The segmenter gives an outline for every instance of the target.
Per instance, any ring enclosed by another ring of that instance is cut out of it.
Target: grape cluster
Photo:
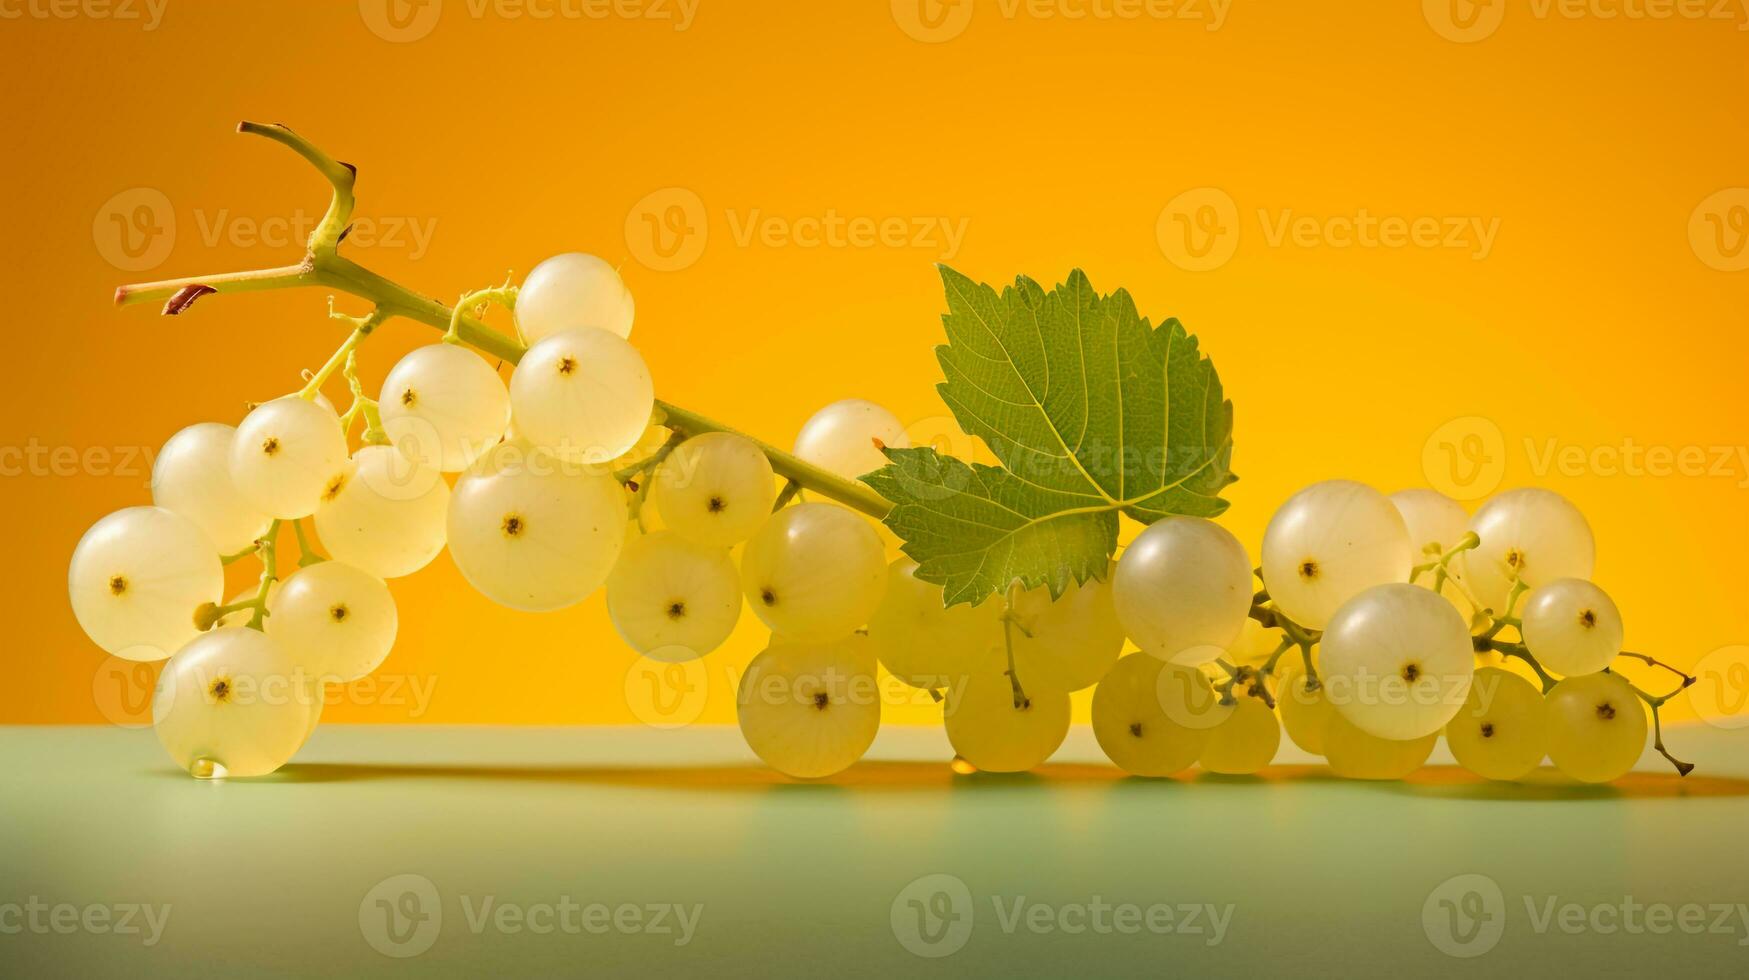
[[[1026,771],[1048,760],[1069,731],[1072,693],[1092,688],[1093,733],[1114,764],[1133,775],[1254,774],[1275,759],[1282,733],[1345,777],[1394,780],[1422,766],[1442,732],[1459,764],[1488,779],[1519,780],[1548,760],[1574,780],[1612,781],[1637,762],[1651,727],[1655,748],[1686,774],[1664,747],[1658,710],[1674,693],[1649,695],[1613,669],[1622,656],[1686,675],[1649,656],[1624,651],[1620,611],[1591,579],[1596,555],[1590,526],[1572,503],[1545,489],[1502,492],[1474,514],[1430,489],[1386,494],[1350,480],[1315,483],[1289,498],[1269,520],[1256,565],[1236,536],[1204,517],[1166,516],[1149,523],[1107,564],[1096,554],[1086,577],[1028,587],[1018,580],[977,602],[949,604],[938,576],[905,557],[894,561],[875,523],[891,505],[861,484],[909,445],[905,427],[880,405],[853,399],[826,406],[803,426],[790,454],[656,399],[651,375],[630,337],[636,306],[614,267],[593,256],[569,252],[540,263],[521,284],[471,292],[447,310],[335,255],[354,175],[282,127],[244,127],[302,149],[336,185],[336,199],[299,268],[125,287],[120,295],[164,295],[175,314],[218,285],[337,285],[378,303],[352,330],[342,347],[295,392],[256,405],[235,426],[207,421],[175,433],[155,461],[151,503],[101,518],[74,550],[68,584],[77,620],[95,644],[119,658],[168,662],[152,701],[155,731],[177,765],[198,776],[269,774],[291,758],[317,724],[329,687],[369,675],[392,651],[398,613],[386,581],[420,571],[446,548],[469,585],[498,604],[530,612],[564,609],[603,589],[612,624],[631,648],[654,661],[692,661],[722,646],[748,606],[771,634],[736,689],[738,724],[750,748],[771,767],[801,779],[833,775],[863,757],[881,724],[882,673],[938,699],[959,770]],[[449,326],[441,341],[407,353],[370,398],[355,371],[359,346],[392,314]],[[224,565],[253,556],[262,564],[255,588],[225,600]],[[299,545],[298,568],[281,578],[277,540],[288,523]],[[341,414],[319,390],[340,371],[353,399]],[[493,303],[511,310],[515,339],[478,319]],[[517,361],[509,376],[463,343]]]

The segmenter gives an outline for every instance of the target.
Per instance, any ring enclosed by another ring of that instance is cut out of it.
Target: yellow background
[[[137,721],[138,696],[77,629],[65,598],[65,564],[81,532],[106,511],[147,501],[147,462],[136,454],[198,419],[238,420],[245,403],[287,392],[342,339],[318,291],[212,298],[178,320],[109,304],[117,283],[289,262],[300,249],[254,241],[258,222],[322,212],[326,186],[284,149],[231,132],[238,119],[285,121],[360,168],[358,216],[431,228],[428,249],[403,232],[351,250],[365,264],[445,300],[573,248],[620,262],[639,306],[634,336],[664,397],[787,445],[810,412],[839,397],[870,397],[926,429],[938,417],[939,259],[991,283],[1022,272],[1053,283],[1077,265],[1103,290],[1128,287],[1149,316],[1179,315],[1214,357],[1237,412],[1236,483],[1225,523],[1254,549],[1272,508],[1304,483],[1342,475],[1392,489],[1451,479],[1436,432],[1461,417],[1460,435],[1497,433],[1502,486],[1538,483],[1568,494],[1589,515],[1600,543],[1597,578],[1623,606],[1630,645],[1688,664],[1749,637],[1744,458],[1719,475],[1618,474],[1594,450],[1625,445],[1740,449],[1749,440],[1742,226],[1749,185],[1749,34],[1736,7],[1724,19],[1606,17],[1615,0],[1568,15],[1532,4],[1232,2],[1214,27],[1206,0],[1177,18],[1039,17],[1037,5],[702,0],[685,31],[670,18],[532,16],[554,5],[416,4],[400,41],[378,2],[169,2],[154,30],[100,7],[7,0],[0,31],[9,150],[4,258],[10,348],[0,407],[5,684],[0,684],[0,722]],[[425,686],[430,699],[359,693],[328,709],[331,721],[636,723],[626,675],[635,658],[610,630],[599,595],[564,613],[529,616],[496,607],[466,588],[448,557],[395,586],[403,632],[383,674]],[[736,239],[753,215],[793,221],[826,215],[964,221],[963,246],[815,247]],[[1350,216],[1498,220],[1493,248],[1334,247],[1329,233],[1271,242],[1283,216]],[[657,272],[640,261],[640,201],[668,187],[696,194],[709,232],[695,263]],[[1229,259],[1210,271],[1185,271],[1157,232],[1170,201],[1231,201]],[[132,216],[142,187],[164,195],[176,227],[151,269],[124,271],[112,211]],[[703,721],[732,719],[727,677],[761,646],[750,613],[730,645],[707,660],[714,681]],[[363,371],[373,387],[402,352],[435,337],[427,327],[397,320],[364,348]],[[1535,465],[1550,442],[1594,460],[1566,470]],[[1147,9],[1070,0],[1051,11]]]

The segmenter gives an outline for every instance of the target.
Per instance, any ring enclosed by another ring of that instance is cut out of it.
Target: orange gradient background
[[[812,411],[840,397],[870,397],[924,428],[938,418],[939,260],[990,283],[1024,273],[1053,284],[1078,266],[1103,290],[1127,287],[1150,317],[1179,316],[1214,358],[1236,411],[1236,483],[1225,523],[1254,549],[1272,509],[1303,484],[1340,475],[1391,490],[1450,478],[1435,433],[1456,417],[1499,434],[1500,487],[1537,483],[1567,494],[1588,514],[1600,543],[1596,577],[1623,607],[1630,645],[1687,665],[1749,638],[1746,580],[1749,317],[1745,213],[1749,182],[1749,37],[1743,19],[1604,17],[1614,0],[1570,17],[1527,4],[1245,2],[1177,5],[1184,18],[1095,16],[1145,6],[1094,2],[1015,6],[996,0],[699,1],[688,26],[647,16],[566,17],[556,3],[401,5],[419,38],[385,39],[382,2],[168,2],[156,27],[77,7],[70,19],[7,0],[0,63],[12,143],[4,263],[12,352],[0,398],[5,586],[0,723],[104,722],[129,713],[65,599],[66,561],[84,529],[107,511],[148,501],[146,449],[196,420],[239,420],[246,403],[288,392],[343,339],[318,290],[209,298],[178,320],[110,305],[118,283],[288,263],[301,246],[256,240],[267,219],[320,216],[328,188],[289,151],[232,131],[240,119],[286,122],[360,170],[358,219],[383,222],[349,254],[400,282],[448,300],[564,250],[585,250],[620,264],[639,305],[634,339],[666,398],[787,446]],[[626,676],[637,657],[613,634],[600,595],[564,612],[534,616],[496,607],[467,587],[447,556],[393,587],[402,614],[399,644],[381,672],[426,686],[428,700],[359,694],[329,708],[328,721],[460,723],[638,723]],[[1350,216],[1498,221],[1491,248],[1338,247],[1329,233],[1271,241],[1282,218]],[[753,219],[827,216],[963,221],[963,243],[809,247],[736,234]],[[1210,187],[1234,203],[1230,259],[1207,272],[1182,269],[1158,232],[1170,201]],[[1606,449],[1632,444],[1733,453],[1725,473],[1683,476],[1537,465],[1546,446]],[[708,233],[696,262],[671,272],[649,268],[639,202],[667,187],[698,195]],[[161,192],[176,224],[161,261],[139,272],[118,268],[112,201],[136,187]],[[712,655],[703,721],[732,722],[731,677],[763,644],[750,612],[729,646]],[[427,326],[394,320],[362,349],[362,372],[372,390],[401,353],[436,337]],[[889,717],[927,723],[938,711],[918,704]]]

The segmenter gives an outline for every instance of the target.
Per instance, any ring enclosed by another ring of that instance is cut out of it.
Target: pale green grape
[[[1314,484],[1293,495],[1272,517],[1264,534],[1261,565],[1263,578],[1274,604],[1295,622],[1310,629],[1322,629],[1341,605],[1371,586],[1407,581],[1413,564],[1413,550],[1403,517],[1389,499],[1370,487],[1350,481],[1334,480]]]
[[[153,702],[154,727],[158,738],[178,766],[196,776],[258,776],[273,772],[290,759],[305,740],[319,706],[314,687],[279,645],[259,631],[245,628],[224,628],[199,636],[181,649],[160,674]]]
[[[1631,770],[1644,750],[1648,728],[1645,707],[1626,680],[1611,672],[1565,677],[1546,695],[1548,757],[1563,773],[1581,782],[1600,783],[1614,780]]]
[[[1446,741],[1459,765],[1487,779],[1514,781],[1539,767],[1548,746],[1544,695],[1534,684],[1517,674],[1495,667],[1478,669],[1466,702],[1445,729]]]
[[[1415,556],[1415,563],[1419,564],[1441,555],[1458,544],[1469,529],[1469,515],[1457,501],[1434,490],[1416,488],[1399,491],[1390,495],[1389,499],[1403,518]]]
[[[1117,659],[1123,647],[1124,635],[1112,597],[1111,574],[1108,567],[1106,580],[1092,579],[1080,584],[1071,583],[1055,601],[1045,586],[1022,592],[1015,600],[1012,611],[1016,628],[1012,635],[1016,672],[1029,694],[1050,691],[1071,692],[1095,685]]]
[[[1371,587],[1345,603],[1332,617],[1322,637],[1320,649],[1320,679],[1329,691],[1328,700],[1350,721],[1373,736],[1404,741],[1436,733],[1459,711],[1469,690],[1474,670],[1474,649],[1466,622],[1446,600],[1412,584],[1396,583]]]
[[[251,506],[273,517],[289,520],[312,515],[332,481],[344,471],[349,457],[347,440],[337,417],[331,411],[297,396],[287,396],[261,404],[248,414],[235,432],[229,459],[229,471],[236,489]]]
[[[963,684],[948,691],[944,706],[945,728],[954,752],[979,770],[990,772],[1022,772],[1039,766],[1054,753],[1066,737],[1070,720],[1070,702],[1067,692],[1026,692],[1026,697],[1016,706],[1011,680],[1000,673],[979,673],[966,678]]]
[[[165,443],[153,464],[151,489],[154,504],[184,516],[206,532],[222,555],[242,551],[263,534],[271,522],[271,516],[252,505],[238,492],[230,473],[230,456],[236,431],[232,426],[209,422],[196,424],[180,430]]]
[[[1201,670],[1167,663],[1147,654],[1133,654],[1119,658],[1095,688],[1092,703],[1092,724],[1098,743],[1113,763],[1125,771],[1138,776],[1168,776],[1188,768],[1200,757],[1215,728],[1226,718],[1227,710],[1217,707],[1218,697]]]
[[[412,460],[389,446],[364,446],[354,454],[351,466],[339,484],[330,486],[313,518],[321,542],[331,557],[385,579],[406,576],[427,566],[442,550],[446,541],[450,489],[438,472]]]
[[[945,608],[942,587],[916,578],[917,563],[902,558],[888,566],[886,594],[868,623],[868,634],[883,666],[900,681],[917,688],[954,687],[975,672],[988,671],[992,666],[991,644],[1000,636],[1001,601],[991,597],[979,605],[961,604]]]
[[[770,516],[745,546],[741,564],[742,588],[752,609],[775,632],[794,639],[824,641],[838,638],[866,624],[882,599],[886,584],[886,562],[881,542],[869,521],[842,507],[821,503],[806,503],[789,506]]]
[[[875,659],[865,636],[847,635],[826,643],[776,642],[752,660],[738,687],[737,720],[748,745],[767,765],[796,778],[821,778],[840,772],[860,759],[872,743],[880,724],[881,702],[875,675]]]
[[[397,608],[386,584],[376,576],[339,561],[329,560],[302,569],[288,577],[270,599],[265,629],[287,656],[309,676],[325,683],[346,683],[371,673],[386,658],[393,645],[398,627]]]
[[[1470,528],[1480,536],[1480,546],[1463,554],[1459,563],[1465,584],[1484,606],[1500,613],[1506,609],[1512,581],[1516,577],[1532,589],[1561,578],[1590,578],[1595,562],[1595,545],[1590,527],[1578,509],[1558,493],[1538,488],[1521,488],[1501,493],[1484,505],[1472,519]]]
[[[716,649],[729,637],[739,617],[742,603],[738,572],[726,549],[693,543],[672,531],[660,531],[630,539],[605,584],[609,615],[620,634],[634,649],[656,661],[675,662],[695,659]]]
[[[415,349],[402,358],[389,373],[381,391],[380,414],[389,440],[401,453],[425,467],[448,473],[461,472],[503,439],[510,420],[510,394],[497,370],[473,351],[456,344],[436,343]]]
[[[203,604],[219,602],[224,588],[223,568],[216,546],[203,530],[187,518],[161,507],[130,507],[103,517],[86,532],[74,551],[69,568],[69,593],[75,617],[86,634],[103,650],[126,660],[155,661],[169,657],[198,633],[194,614]]]
[[[519,436],[568,460],[602,464],[612,461],[635,445],[649,424],[654,405],[654,385],[641,355],[624,339],[606,330],[583,328],[554,333],[530,347],[514,371],[509,385],[513,419]]]
[[[1536,588],[1525,596],[1521,619],[1524,642],[1532,654],[1550,671],[1567,676],[1595,673],[1608,667],[1622,649],[1624,630],[1622,618],[1616,604],[1602,589],[1584,579],[1567,578],[1553,580]]]
[[[633,326],[635,306],[632,296],[615,268],[596,256],[574,252],[556,255],[541,262],[532,269],[519,288],[514,309],[515,322],[526,344],[532,345],[559,332],[580,328],[596,328],[627,338]]]
[[[812,416],[799,433],[794,445],[794,454],[805,461],[849,480],[855,480],[886,465],[888,461],[881,448],[907,448],[910,444],[905,428],[893,414],[878,404],[860,399],[848,399],[830,404]]]
[[[1141,649],[1160,658],[1188,664],[1207,662],[1236,640],[1248,618],[1253,592],[1252,564],[1238,538],[1212,521],[1190,517],[1166,517],[1149,526],[1125,550],[1116,567],[1111,589],[1116,613],[1127,634]]]
[[[1377,737],[1355,726],[1338,710],[1328,712],[1322,741],[1325,756],[1332,771],[1346,778],[1377,780],[1395,780],[1404,778],[1419,769],[1430,755],[1438,739],[1438,732],[1410,740],[1394,740]]]
[[[1244,775],[1256,773],[1272,761],[1280,745],[1281,727],[1274,712],[1257,697],[1239,697],[1227,718],[1209,731],[1209,738],[1197,760],[1203,769],[1219,774]]]
[[[544,451],[512,443],[480,460],[454,484],[446,529],[451,554],[464,577],[475,588],[501,605],[528,611],[556,610],[578,602],[603,585],[624,544],[628,522],[624,489],[608,475],[566,464]]]
[[[1299,748],[1316,755],[1325,755],[1324,737],[1329,723],[1329,716],[1337,711],[1327,700],[1323,686],[1308,688],[1303,658],[1295,652],[1290,652],[1278,663],[1276,696],[1282,723],[1289,737]]]
[[[727,433],[707,433],[686,440],[657,468],[650,494],[666,526],[697,543],[725,548],[746,540],[759,528],[771,512],[776,495],[775,478],[769,460],[756,444],[743,436]]]

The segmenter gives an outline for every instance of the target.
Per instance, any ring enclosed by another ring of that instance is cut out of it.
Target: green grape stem
[[[299,568],[307,567],[328,560],[313,548],[306,534],[302,520],[297,520],[292,522],[300,553],[298,563]]]
[[[454,309],[411,290],[339,254],[338,247],[352,218],[356,168],[335,160],[299,134],[281,125],[243,122],[238,132],[261,136],[288,147],[312,164],[328,181],[334,193],[327,212],[310,235],[305,256],[294,265],[124,285],[116,290],[115,302],[122,306],[162,301],[165,315],[179,315],[206,293],[226,294],[313,286],[337,289],[375,304],[370,317],[378,323],[399,316],[445,331],[445,339],[456,339],[488,355],[515,364],[527,349],[515,338],[491,328],[461,308]],[[892,506],[870,488],[827,471],[703,415],[659,399],[652,420],[687,436],[710,432],[729,432],[751,439],[769,459],[776,474],[878,520],[885,517]],[[342,350],[329,362],[342,364],[348,351]],[[503,303],[508,297],[500,293],[486,297]],[[372,407],[362,408],[368,424]]]

